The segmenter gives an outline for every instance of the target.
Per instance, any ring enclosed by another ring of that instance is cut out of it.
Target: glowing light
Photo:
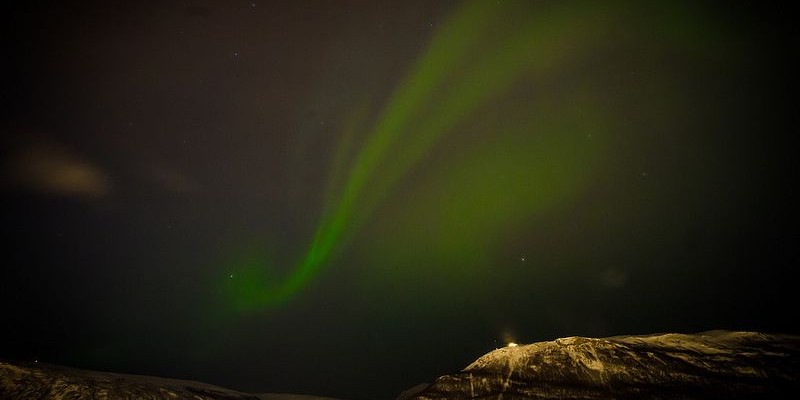
[[[502,100],[517,82],[543,81],[558,76],[565,64],[580,61],[585,53],[591,54],[618,23],[621,16],[594,2],[560,4],[530,12],[526,1],[502,5],[477,0],[464,3],[436,27],[430,43],[380,110],[358,109],[343,124],[340,143],[333,156],[328,184],[323,197],[323,212],[304,253],[294,261],[292,268],[273,270],[268,258],[246,257],[234,269],[237,276],[226,285],[238,308],[253,309],[282,303],[303,288],[354,235],[393,190],[448,135],[460,132],[479,133],[492,132],[491,140],[450,160],[448,167],[432,174],[428,181],[420,180],[393,230],[392,240],[381,249],[381,260],[387,265],[418,245],[414,240],[431,240],[431,251],[479,259],[479,252],[485,242],[525,222],[529,218],[574,196],[585,186],[602,157],[603,135],[613,127],[607,108],[589,90],[579,88],[542,101],[521,104]],[[672,28],[686,25],[684,19],[675,17]],[[419,230],[420,220],[438,229]],[[402,268],[391,268],[392,273],[402,273]],[[398,252],[386,258],[385,251]],[[475,277],[468,273],[451,276]]]
[[[241,288],[231,287],[235,301],[246,308],[255,308],[282,303],[304,286],[330,258],[334,249],[341,249],[399,181],[434,148],[437,143],[481,108],[490,105],[524,76],[540,76],[554,71],[566,54],[561,48],[573,44],[588,32],[571,30],[569,24],[554,25],[547,15],[528,21],[521,19],[510,25],[506,23],[510,17],[525,10],[522,4],[500,7],[485,1],[470,1],[460,7],[438,27],[428,47],[419,58],[373,122],[360,148],[350,152],[352,133],[345,132],[341,152],[334,159],[332,183],[323,205],[325,210],[305,254],[285,276],[263,282],[240,280]],[[571,191],[580,182],[571,172],[584,170],[570,165],[580,160],[592,160],[592,150],[576,145],[571,134],[563,131],[564,127],[549,127],[550,136],[531,139],[526,135],[535,120],[511,116],[507,126],[492,126],[483,128],[514,134],[511,138],[498,137],[480,159],[469,160],[468,174],[451,177],[456,184],[475,181],[488,182],[483,194],[463,196],[476,201],[457,203],[438,218],[450,219],[455,215],[474,215],[473,207],[496,210],[492,217],[475,217],[468,230],[447,235],[452,243],[440,246],[441,251],[459,252],[478,234],[490,235],[521,210],[530,209],[536,210]],[[487,46],[481,39],[497,33],[507,36],[502,46]],[[539,146],[539,157],[533,157],[516,140]],[[504,188],[516,185],[525,191],[506,196]],[[572,147],[572,155],[563,157],[558,149]],[[349,129],[355,130],[363,126],[357,116]],[[529,108],[520,107],[520,117],[531,115]],[[586,126],[602,126],[602,121],[587,121]],[[519,181],[535,181],[539,184],[519,186]],[[569,14],[552,15],[560,21]],[[343,155],[349,155],[350,162],[345,166]],[[536,164],[519,164],[526,160],[535,160]],[[538,120],[539,126],[547,126],[547,121]],[[496,177],[505,177],[513,182],[504,182]],[[553,176],[550,171],[567,171]],[[474,57],[487,51],[492,54]]]
[[[507,347],[517,347],[518,345],[517,343],[513,342],[509,342],[507,345]]]

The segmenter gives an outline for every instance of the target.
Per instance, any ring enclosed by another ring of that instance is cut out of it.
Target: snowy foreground
[[[288,394],[250,394],[199,382],[137,375],[121,374],[83,370],[39,363],[12,363],[0,361],[0,399],[5,400],[25,399],[82,400],[125,399],[218,400],[335,400],[330,398]]]
[[[431,385],[404,397],[415,400],[432,399],[697,399],[792,398],[799,393],[800,337],[749,332],[711,331],[697,334],[671,334],[640,336],[622,336],[598,339],[579,337],[571,337],[545,342],[501,348],[484,355],[460,372],[440,377]]]
[[[601,339],[574,337],[498,349],[481,357],[460,372],[440,377],[431,385],[419,385],[403,393],[397,400],[460,399],[695,399],[795,398],[800,393],[799,374],[800,337],[746,332],[712,331],[698,334],[671,334],[640,336],[621,336]],[[172,399],[332,400],[319,397],[277,394],[248,394],[199,382],[90,371],[37,363],[13,363],[0,361],[0,399]]]

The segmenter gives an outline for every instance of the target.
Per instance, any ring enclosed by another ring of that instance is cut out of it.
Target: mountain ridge
[[[410,400],[483,399],[511,400],[520,399],[713,399],[784,398],[796,396],[800,388],[800,336],[753,332],[716,330],[692,334],[672,333],[595,338],[574,336],[495,349],[480,357],[458,372],[441,376],[431,384],[419,384],[401,393],[398,399]],[[106,399],[129,398],[143,399],[240,400],[336,400],[326,397],[273,393],[251,394],[196,381],[87,370],[43,363],[5,361],[0,359],[0,398],[9,400],[26,399]]]
[[[198,381],[132,374],[97,371],[39,362],[16,362],[0,359],[0,399],[8,400],[25,399],[114,399],[123,398],[165,400],[178,400],[182,399],[203,400],[338,400],[328,397],[295,394],[273,393],[247,393]]]
[[[459,372],[442,376],[429,386],[410,398],[416,400],[468,398],[473,399],[561,399],[565,398],[604,399],[630,398],[647,399],[677,398],[684,399],[751,398],[796,394],[798,389],[798,356],[800,352],[800,336],[753,332],[716,330],[692,334],[675,333],[591,338],[576,336],[497,349],[482,356]]]

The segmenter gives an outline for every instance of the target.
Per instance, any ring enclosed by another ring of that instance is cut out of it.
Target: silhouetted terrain
[[[749,398],[790,398],[798,392],[798,354],[800,347],[800,337],[746,332],[713,331],[697,334],[670,334],[643,336],[622,336],[599,339],[574,337],[498,349],[481,357],[459,373],[442,376],[431,385],[410,398],[418,400],[429,399],[714,399]]]
[[[84,370],[40,363],[15,363],[0,361],[0,399],[6,400],[19,399],[71,399],[75,400],[88,399],[98,400],[103,399],[150,399],[233,400],[243,399],[260,400],[335,400],[322,397],[287,394],[250,394],[199,382],[137,375],[121,374]]]
[[[401,394],[402,399],[707,399],[756,398],[788,398],[798,392],[798,355],[800,351],[800,337],[747,332],[712,331],[696,334],[671,334],[640,336],[620,336],[600,339],[577,337],[497,349],[481,357],[460,372],[440,377],[431,385],[418,385]],[[0,399],[185,399],[326,400],[320,397],[284,394],[248,394],[199,382],[83,370],[39,363],[0,362]]]

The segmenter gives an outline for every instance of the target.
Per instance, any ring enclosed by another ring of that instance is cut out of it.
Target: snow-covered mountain
[[[171,400],[191,399],[196,400],[335,400],[330,398],[289,394],[249,394],[200,382],[147,376],[92,371],[40,363],[15,363],[0,361],[0,399],[5,400],[51,399],[92,400],[134,399]]]
[[[797,394],[799,389],[800,337],[749,332],[711,331],[697,334],[671,334],[601,338],[570,337],[544,342],[500,348],[482,356],[459,373],[443,376],[411,398],[415,400],[440,399],[724,399],[751,398],[786,398]]]
[[[712,331],[696,334],[671,334],[601,338],[570,337],[550,341],[497,349],[479,358],[460,372],[440,377],[431,385],[418,385],[401,394],[403,400],[459,399],[690,399],[795,398],[800,389],[800,337],[747,332]],[[91,371],[39,363],[16,363],[0,361],[0,399],[144,399],[241,400],[333,400],[320,397],[286,394],[251,394],[193,381]]]

